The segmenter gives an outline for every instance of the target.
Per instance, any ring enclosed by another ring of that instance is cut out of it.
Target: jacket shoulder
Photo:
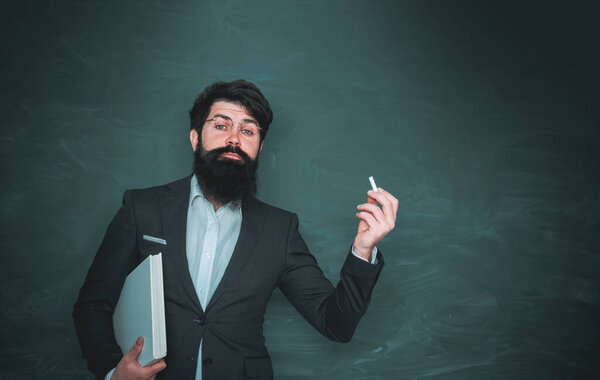
[[[133,193],[136,195],[142,195],[154,193],[159,192],[165,190],[176,190],[189,189],[190,186],[191,176],[188,176],[165,184],[153,186],[145,188],[140,188],[130,189],[126,190]]]
[[[137,212],[139,212],[145,209],[153,209],[159,206],[160,202],[160,198],[168,197],[169,195],[180,196],[189,197],[190,183],[191,177],[190,176],[165,184],[145,188],[129,189],[124,192],[123,199],[123,204],[132,206]]]
[[[296,213],[281,208],[264,202],[254,198],[252,200],[256,205],[257,207],[261,208],[267,212],[270,217],[279,220],[283,220],[288,221],[292,218],[296,217],[297,219]]]
[[[178,180],[165,184],[144,188],[139,188],[129,189],[125,191],[126,194],[129,193],[136,198],[143,198],[154,197],[158,194],[163,192],[178,191],[189,191],[190,186],[191,176],[187,176]]]

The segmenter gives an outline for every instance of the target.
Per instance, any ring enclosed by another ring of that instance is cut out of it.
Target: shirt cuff
[[[109,372],[108,373],[105,377],[105,380],[110,380],[110,379],[112,376],[116,369],[116,367],[114,368]]]
[[[371,254],[371,259],[370,263],[373,264],[377,264],[378,262],[377,256],[378,250],[375,246]],[[354,247],[353,245],[351,251],[354,256],[364,261],[369,262],[366,258],[360,256],[354,251]]]

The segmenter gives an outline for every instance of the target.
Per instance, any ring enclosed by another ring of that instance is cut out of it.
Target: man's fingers
[[[381,188],[378,189],[379,192],[383,192],[391,201],[393,206],[394,206],[394,215],[396,214],[398,207],[399,202],[397,198],[395,198],[392,194]]]
[[[137,359],[143,348],[144,340],[141,336],[138,339],[131,349],[131,350],[126,353],[117,366],[112,378],[125,379],[143,379],[145,380],[154,379],[156,374],[166,368],[166,364],[163,358],[152,365],[142,366],[138,363]]]
[[[386,191],[380,188],[379,188],[377,192],[369,191],[368,194],[369,199],[375,199],[382,206],[384,214],[392,226],[395,222],[398,205],[398,200]]]
[[[358,232],[355,239],[354,247],[363,251],[368,248],[371,249],[385,236],[394,228],[398,206],[398,200],[385,190],[378,188],[377,192],[370,189],[367,193],[368,197],[366,203],[356,206],[359,211],[356,215],[360,220],[358,228]]]
[[[369,231],[377,226],[377,222],[371,213],[362,211],[356,214],[357,217],[366,222],[369,227]]]
[[[163,358],[157,362],[149,366],[145,367],[146,368],[150,370],[154,373],[157,373],[161,371],[166,368],[166,363]]]
[[[360,235],[358,242],[355,238],[355,247],[374,247],[378,243],[381,238],[381,234],[378,230],[378,223],[373,216],[373,215],[368,212],[360,212],[355,215],[362,220],[360,221],[368,225],[368,231],[363,230],[358,232],[357,237],[358,239]]]
[[[163,358],[157,362],[151,365],[146,366],[142,368],[142,375],[146,378],[150,378],[166,368],[166,364]]]
[[[389,225],[393,226],[395,222],[395,214],[393,205],[391,200],[383,193],[379,191],[377,192],[369,191],[368,194],[369,197],[376,200],[380,204],[382,208],[383,214]]]
[[[386,223],[386,218],[384,214],[380,208],[374,204],[366,203],[367,204],[362,204],[357,206],[358,211],[359,210],[364,211],[371,213],[376,220],[380,223]]]
[[[378,191],[369,191],[369,197],[372,197],[379,202],[388,224],[393,225],[395,221],[393,213],[393,208],[392,203],[385,194]]]
[[[144,339],[140,336],[129,352],[125,355],[134,359],[137,359],[143,348],[144,343]]]

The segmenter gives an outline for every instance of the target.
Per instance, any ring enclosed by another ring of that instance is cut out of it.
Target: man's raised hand
[[[392,195],[380,187],[377,191],[369,190],[368,193],[367,203],[361,204],[356,207],[359,211],[356,215],[360,220],[357,233],[354,242],[354,252],[360,256],[370,261],[372,251],[377,243],[394,228],[398,206],[398,200]],[[382,207],[377,206],[378,202]]]

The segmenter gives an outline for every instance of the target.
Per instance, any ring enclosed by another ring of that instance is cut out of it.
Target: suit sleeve
[[[339,284],[334,288],[330,281],[326,279],[315,258],[309,252],[305,243],[298,230],[298,217],[293,213],[290,223],[288,235],[285,267],[278,284],[283,293],[306,320],[322,334],[332,340],[343,342],[350,341],[360,319],[365,312],[370,301],[372,291],[384,264],[383,258],[379,251],[377,265],[366,262],[354,256],[350,250],[341,270]]]
[[[83,355],[87,359],[88,367],[99,379],[103,379],[108,372],[117,365],[123,355],[114,338],[113,330],[112,315],[126,276],[136,266],[136,233],[133,198],[131,191],[126,191],[123,197],[123,204],[110,224],[89,270],[74,307],[73,315],[76,331]]]

